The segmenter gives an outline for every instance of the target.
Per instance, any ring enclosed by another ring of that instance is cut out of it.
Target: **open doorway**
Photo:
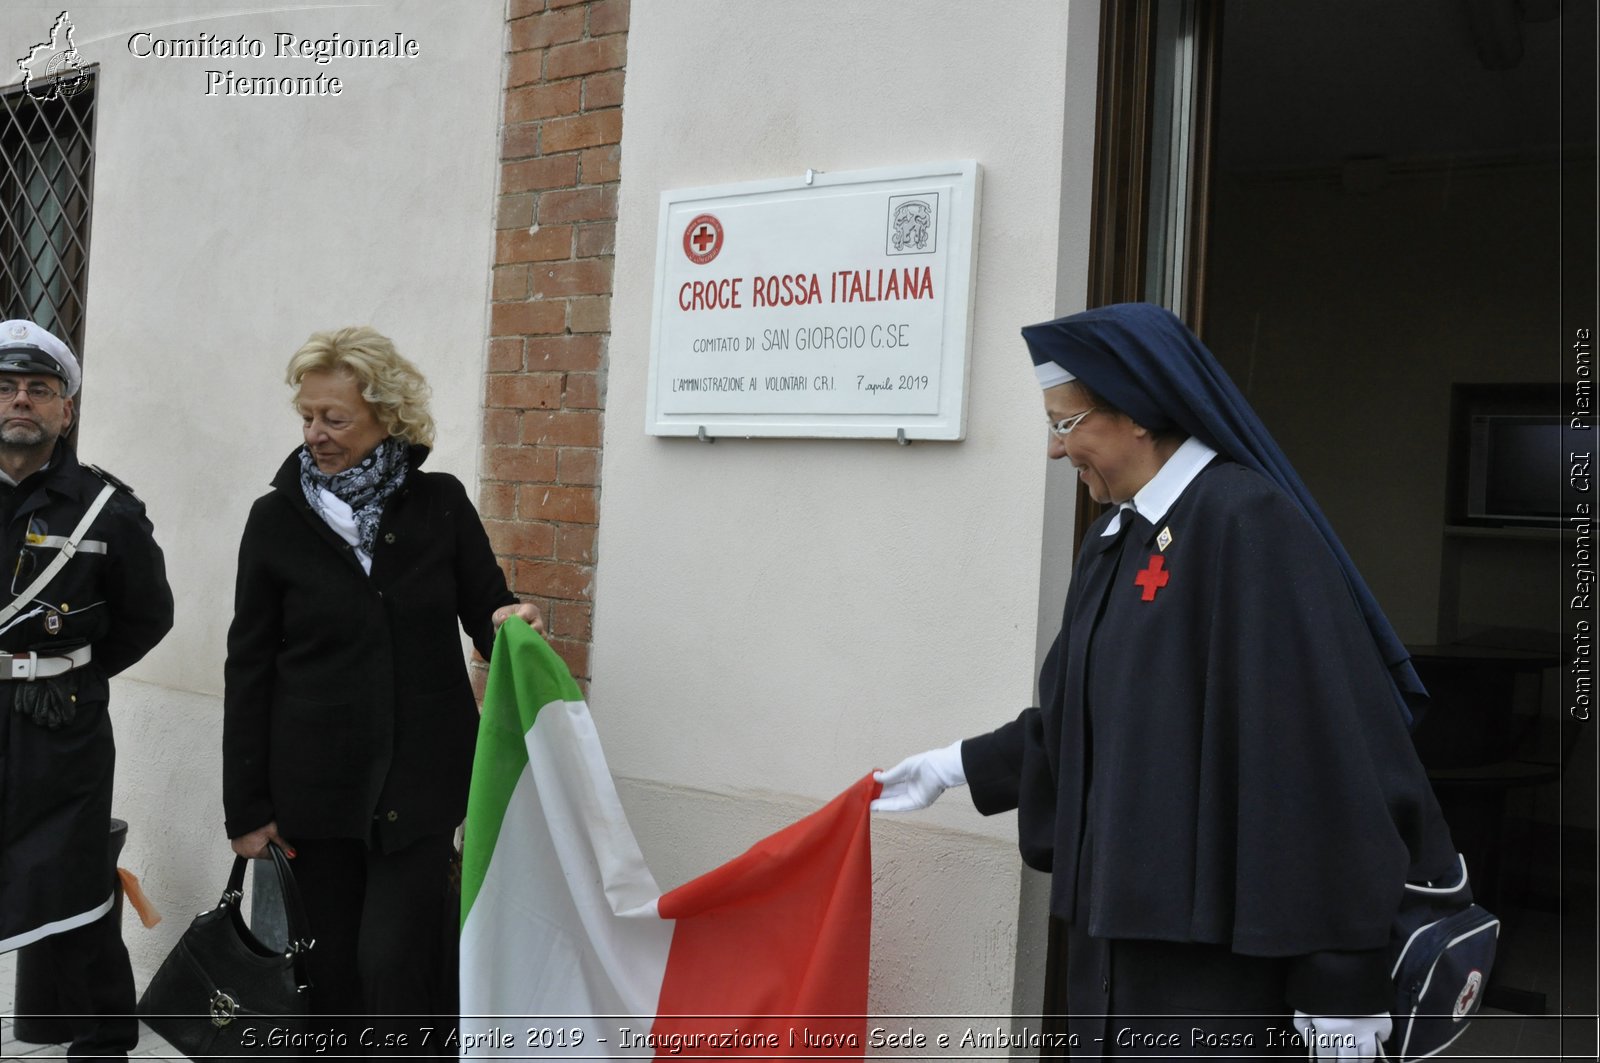
[[[1558,695],[1563,660],[1562,538],[1543,501],[1508,514],[1470,509],[1474,420],[1555,415],[1574,314],[1587,325],[1593,318],[1594,5],[1538,0],[1109,0],[1102,7],[1102,70],[1091,305],[1133,298],[1165,303],[1194,325],[1247,395],[1312,490],[1438,697],[1419,748],[1432,743],[1439,791],[1481,889],[1505,920],[1508,946],[1500,1002],[1511,1021],[1478,1023],[1466,1051],[1508,1057],[1557,1052],[1562,1024],[1519,1017],[1594,1012],[1595,730],[1565,718]],[[1589,255],[1561,254],[1573,234],[1586,239]]]
[[[1560,489],[1535,504],[1519,502],[1565,472],[1560,381],[1567,349],[1562,274],[1563,190],[1595,188],[1594,96],[1562,78],[1563,44],[1593,49],[1595,5],[1542,0],[1347,0],[1341,3],[1228,0],[1223,11],[1204,296],[1206,337],[1311,488],[1403,640],[1435,700],[1416,738],[1458,845],[1468,854],[1478,892],[1503,918],[1507,945],[1490,1003],[1523,1015],[1594,1010],[1594,736],[1564,714],[1558,695],[1564,652]],[[1498,475],[1520,504],[1483,504],[1492,434],[1517,430],[1550,453]],[[1555,1049],[1557,1030],[1483,1022],[1469,1051],[1511,1055]],[[1588,942],[1586,963],[1570,963],[1577,942]]]

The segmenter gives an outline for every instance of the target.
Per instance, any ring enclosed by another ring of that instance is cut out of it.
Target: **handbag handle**
[[[310,934],[298,886],[286,855],[277,843],[268,841],[267,849],[276,872],[285,911],[288,941],[286,954],[293,960],[298,984],[302,990],[309,988],[310,984],[305,972],[303,954],[315,945],[315,940]],[[236,856],[221,902],[237,909],[242,899],[245,869],[250,858]]]
[[[1414,883],[1405,883],[1404,889],[1409,892],[1442,899],[1447,898],[1460,900],[1465,903],[1472,903],[1473,897],[1469,886],[1468,869],[1463,855],[1458,853],[1459,878],[1451,885],[1436,886],[1431,882],[1418,884]]]

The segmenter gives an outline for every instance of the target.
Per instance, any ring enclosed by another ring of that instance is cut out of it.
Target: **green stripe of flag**
[[[480,889],[494,851],[510,797],[528,766],[526,737],[542,707],[556,702],[581,701],[583,696],[563,661],[548,644],[521,619],[513,617],[501,625],[494,645],[473,765],[463,858],[461,919],[463,926]],[[521,666],[513,669],[512,658],[519,659]]]

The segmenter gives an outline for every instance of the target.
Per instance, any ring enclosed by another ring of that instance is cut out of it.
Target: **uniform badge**
[[[1162,528],[1156,539],[1159,550],[1164,551],[1169,547],[1173,540],[1173,536],[1169,526]]]
[[[1134,581],[1141,591],[1141,600],[1147,602],[1154,600],[1159,589],[1167,585],[1170,580],[1170,573],[1165,570],[1165,558],[1159,554],[1152,554],[1145,569],[1139,571],[1135,577]]]
[[[44,626],[47,633],[53,635],[57,634],[61,631],[62,625],[62,618],[60,613],[54,610],[51,610],[46,613],[44,621]]]

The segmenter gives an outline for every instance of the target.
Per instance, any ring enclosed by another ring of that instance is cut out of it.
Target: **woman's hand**
[[[544,622],[538,606],[530,602],[521,602],[511,605],[503,606],[495,610],[492,616],[492,628],[496,631],[508,617],[517,616],[524,620],[529,626],[542,635],[546,634]]]
[[[1367,1016],[1341,1017],[1314,1017],[1297,1010],[1294,1014],[1294,1026],[1309,1045],[1309,1057],[1313,1060],[1372,1061],[1382,1057],[1382,1044],[1392,1033],[1392,1020],[1389,1014],[1383,1013]]]
[[[965,785],[966,781],[961,752],[961,740],[946,747],[908,757],[887,771],[874,772],[874,779],[882,785],[881,795],[870,803],[873,812],[899,812],[920,810],[932,804],[948,787]]]
[[[248,858],[258,859],[267,857],[267,842],[275,842],[291,859],[296,855],[294,849],[278,834],[276,822],[273,821],[256,830],[232,839],[230,843],[236,855]]]

